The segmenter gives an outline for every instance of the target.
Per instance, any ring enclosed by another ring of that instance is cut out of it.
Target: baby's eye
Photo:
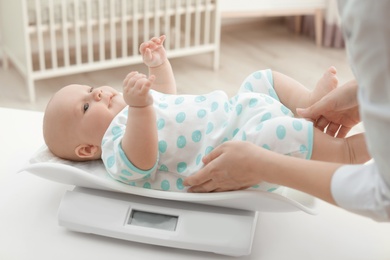
[[[84,114],[87,110],[88,110],[89,106],[88,102],[87,104],[86,102],[83,107]]]
[[[94,88],[95,87],[91,87],[89,91],[91,94],[92,92]]]

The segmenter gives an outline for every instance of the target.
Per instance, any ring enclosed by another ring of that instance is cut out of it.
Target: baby
[[[144,63],[149,67],[149,76],[136,72],[129,73],[123,81],[123,95],[109,86],[93,87],[75,84],[64,87],[55,94],[47,105],[44,118],[43,130],[45,142],[52,153],[61,158],[78,161],[102,159],[110,176],[121,182],[136,186],[155,189],[175,191],[184,191],[183,181],[185,177],[195,173],[203,167],[202,158],[220,144],[229,140],[238,140],[247,141],[283,154],[308,159],[345,163],[363,163],[370,159],[362,133],[345,139],[337,139],[329,136],[314,128],[312,122],[294,116],[296,108],[310,106],[338,85],[336,70],[332,67],[328,69],[311,92],[298,82],[278,72],[267,70],[254,72],[245,79],[236,95],[230,99],[224,91],[215,91],[202,95],[177,95],[174,75],[163,45],[166,36],[159,36],[141,44],[140,49]],[[272,190],[277,187],[270,184],[261,184],[258,188]]]

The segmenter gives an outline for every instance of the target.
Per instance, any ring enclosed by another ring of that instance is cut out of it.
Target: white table
[[[42,260],[79,259],[105,260],[110,259],[187,259],[227,259],[228,257],[215,254],[148,245],[68,231],[57,224],[57,211],[61,198],[65,191],[73,187],[52,182],[27,173],[16,173],[31,156],[43,143],[41,128],[43,113],[0,108],[1,127],[0,132],[0,259],[38,259]],[[390,259],[390,224],[375,222],[319,201],[319,215],[312,216],[302,212],[284,213],[260,213],[251,255],[239,258],[244,259],[278,260],[283,259],[349,260],[370,259],[381,260]]]

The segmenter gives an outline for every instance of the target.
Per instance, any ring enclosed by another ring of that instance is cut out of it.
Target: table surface
[[[0,130],[0,260],[15,259],[95,259],[137,259],[149,259],[157,257],[161,259],[226,259],[231,257],[215,254],[143,244],[70,231],[58,225],[57,220],[58,206],[65,191],[73,188],[72,186],[56,183],[25,172],[16,173],[43,143],[41,126],[43,113],[37,112],[0,108],[1,125]],[[277,213],[259,213],[251,255],[241,257],[237,259],[317,259],[333,259],[352,260],[365,259],[386,260],[390,259],[390,223],[378,223],[369,219],[353,214],[318,200],[318,215],[314,216],[301,212]]]

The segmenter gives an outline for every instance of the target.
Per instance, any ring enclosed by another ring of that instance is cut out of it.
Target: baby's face
[[[57,109],[59,113],[64,113],[64,118],[67,118],[69,124],[75,131],[81,141],[86,143],[100,146],[101,140],[105,132],[112,120],[126,105],[122,96],[120,93],[111,87],[105,86],[95,88],[84,85],[70,85],[65,87],[55,94],[55,100],[56,102],[52,104],[53,109]]]

